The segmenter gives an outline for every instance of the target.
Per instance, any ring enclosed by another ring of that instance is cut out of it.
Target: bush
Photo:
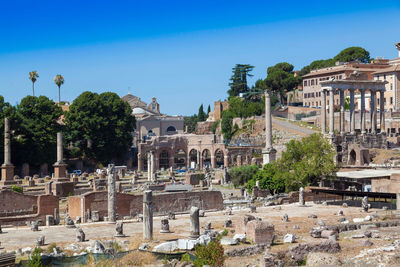
[[[224,229],[222,233],[222,236],[227,236],[229,231],[226,229]]]
[[[257,165],[247,165],[239,167],[234,167],[229,170],[229,174],[233,183],[235,187],[246,184],[248,181],[252,179],[259,169]]]
[[[20,193],[23,193],[23,187],[22,186],[12,185],[11,188],[12,191]]]
[[[200,267],[204,265],[207,265],[215,267],[220,267],[224,266],[225,257],[224,253],[224,249],[220,243],[219,241],[210,241],[208,245],[207,246],[203,245],[197,246],[195,249],[195,253],[194,253],[196,258],[194,262],[195,267]]]
[[[41,253],[44,251],[41,248],[37,247],[33,250],[33,251],[29,258],[28,263],[27,261],[27,266],[30,267],[41,267],[45,266],[41,263]]]
[[[217,121],[215,121],[212,125],[211,130],[213,134],[215,134],[217,129],[220,122],[218,119]]]
[[[57,246],[57,244],[56,243],[53,243],[49,244],[49,245],[47,249],[48,254],[49,253],[53,253],[54,248],[58,247]]]

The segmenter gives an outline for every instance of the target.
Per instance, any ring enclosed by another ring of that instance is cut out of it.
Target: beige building
[[[400,106],[400,95],[399,97],[400,91],[400,43],[397,43],[396,46],[399,54],[397,58],[389,61],[390,67],[374,72],[373,75],[375,80],[387,81],[386,87],[385,98],[385,109],[392,111],[398,111]],[[378,98],[378,105],[380,101]]]
[[[382,69],[390,67],[389,60],[384,60],[375,60],[374,63],[360,63],[356,62],[344,63],[339,63],[335,66],[314,70],[308,74],[303,76],[303,106],[319,108],[322,106],[322,99],[320,82],[330,80],[346,80],[353,79],[362,80],[360,79],[369,80],[374,80],[373,73]],[[334,97],[334,105],[336,109],[339,105],[339,95],[337,92]],[[366,107],[368,110],[369,97],[370,96],[366,95]],[[358,102],[355,102],[356,108],[359,106]],[[327,104],[329,106],[329,100]],[[356,99],[358,98],[356,94]]]
[[[135,146],[142,141],[151,138],[151,136],[158,136],[171,135],[180,133],[183,133],[184,129],[184,121],[182,116],[171,116],[160,113],[160,106],[155,97],[153,97],[150,104],[148,105],[144,102],[138,97],[129,94],[121,98],[128,102],[132,109],[132,115],[134,115],[136,119],[136,129],[134,135],[134,146]]]

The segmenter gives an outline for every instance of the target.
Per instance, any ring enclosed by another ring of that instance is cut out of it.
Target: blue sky
[[[400,0],[362,1],[235,1],[206,0],[200,1],[134,1],[73,1],[56,0],[20,1],[3,1],[0,11],[0,93],[8,102],[15,104],[26,95],[31,93],[31,84],[28,78],[28,71],[37,70],[40,76],[35,86],[35,93],[57,99],[57,88],[52,79],[58,72],[65,77],[61,95],[62,100],[71,101],[85,90],[98,92],[113,91],[122,96],[130,92],[148,103],[153,96],[157,97],[163,113],[188,115],[197,112],[200,103],[206,105],[225,98],[232,67],[237,63],[248,63],[255,66],[253,82],[259,78],[265,78],[267,67],[283,61],[292,63],[297,70],[314,60],[332,57],[348,46],[361,46],[370,51],[372,57],[394,58],[398,55],[393,43],[400,41]]]

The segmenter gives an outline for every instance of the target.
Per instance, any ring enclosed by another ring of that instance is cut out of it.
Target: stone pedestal
[[[67,164],[57,163],[56,163],[53,165],[54,169],[54,176],[53,180],[55,181],[62,182],[69,182],[69,180],[66,176]]]
[[[272,147],[268,148],[266,148],[262,150],[263,160],[263,165],[274,162],[276,159],[276,155],[277,151]]]
[[[8,187],[15,184],[18,184],[18,182],[13,179],[14,175],[14,166],[12,165],[7,165],[3,164],[1,167],[1,176],[0,187]]]

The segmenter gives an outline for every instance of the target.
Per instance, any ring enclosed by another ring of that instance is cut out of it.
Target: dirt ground
[[[313,226],[317,226],[318,219],[322,219],[327,225],[338,224],[338,220],[341,216],[336,215],[339,210],[343,210],[345,218],[351,222],[353,218],[364,218],[366,215],[377,214],[382,218],[391,216],[391,212],[381,210],[371,209],[368,214],[362,212],[360,208],[353,207],[327,206],[311,203],[307,203],[306,207],[299,207],[298,204],[291,204],[281,205],[281,210],[277,210],[274,206],[257,208],[257,213],[251,214],[275,225],[276,242],[270,251],[275,252],[286,249],[295,244],[282,244],[283,236],[288,233],[295,234],[297,238],[296,243],[321,241],[313,238],[309,235],[309,231]],[[39,232],[32,232],[28,227],[8,228],[4,228],[2,234],[0,234],[1,250],[13,251],[19,248],[30,247],[34,247],[36,239],[42,235],[46,236],[46,244],[55,243],[60,247],[64,247],[71,243],[75,243],[75,229],[71,229],[61,226],[41,227]],[[104,222],[84,224],[79,225],[85,233],[88,241],[80,244],[84,247],[88,246],[93,240],[110,240],[125,241],[126,248],[130,248],[128,243],[135,244],[139,244],[142,237],[142,223],[132,220],[124,221],[124,233],[128,236],[124,238],[114,238],[115,225]],[[181,238],[188,238],[190,229],[189,214],[176,215],[176,220],[169,220],[172,233],[164,234],[159,233],[161,223],[160,221],[161,217],[154,217],[154,240],[151,244],[152,246],[170,240]],[[238,210],[234,209],[232,216],[224,215],[223,211],[215,212],[207,212],[205,217],[200,218],[201,227],[208,222],[212,222],[212,227],[216,230],[223,230],[223,224],[225,220],[230,219],[240,215],[249,214],[249,208],[244,208]],[[345,236],[351,234],[341,234],[339,241],[342,247],[342,251],[339,256],[341,258],[351,257],[357,255],[363,248],[360,240],[346,239]],[[261,256],[252,256],[250,257],[228,258],[226,262],[227,266],[244,266],[248,264],[258,264]],[[378,246],[386,244],[389,240],[380,240],[374,240],[374,246]],[[287,213],[289,217],[289,222],[282,222],[282,216]],[[311,214],[318,215],[317,219],[309,218]],[[228,236],[234,236],[233,231],[230,231]],[[294,229],[294,225],[298,225],[298,229]],[[239,246],[230,246],[229,249],[233,248]],[[400,230],[392,230],[393,233]],[[381,231],[391,231],[386,229]]]

